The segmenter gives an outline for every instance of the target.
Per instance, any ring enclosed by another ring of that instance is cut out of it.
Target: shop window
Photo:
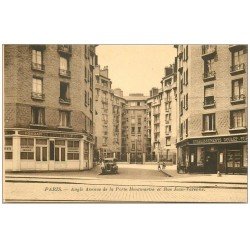
[[[31,114],[32,118],[31,123],[35,125],[45,125],[45,110],[44,108],[36,107],[32,107],[31,110]]]
[[[243,145],[243,167],[247,167],[248,165],[248,147],[247,149],[248,145]]]
[[[67,159],[70,160],[79,160],[79,141],[68,141],[68,146],[67,151],[68,149]]]
[[[34,139],[32,138],[21,138],[20,145],[21,143],[20,154],[20,158],[23,159],[30,160],[34,160]]]
[[[212,114],[207,114],[203,115],[203,131],[215,131],[215,115],[214,113]]]
[[[197,166],[203,166],[204,162],[204,148],[202,147],[197,147]]]
[[[70,112],[68,111],[60,111],[60,127],[70,127]]]
[[[55,143],[55,161],[65,161],[65,141],[63,140],[56,140]]]
[[[36,139],[36,161],[47,161],[47,149],[48,151],[47,143],[47,139]]]
[[[4,147],[5,153],[5,159],[13,159],[13,138],[5,138],[5,149]]]
[[[237,168],[241,167],[241,161],[242,157],[241,150],[228,150],[227,153],[227,167],[230,168]]]
[[[245,128],[246,126],[245,110],[238,110],[234,111],[231,111],[230,115],[231,119],[231,128]]]

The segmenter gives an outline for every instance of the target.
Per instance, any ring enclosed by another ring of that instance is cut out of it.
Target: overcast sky
[[[130,93],[144,93],[144,95],[149,95],[149,90],[153,87],[160,87],[160,83],[161,79],[164,75],[164,67],[174,62],[174,58],[176,54],[176,49],[171,45],[99,45],[96,50],[101,67],[105,66],[109,66],[109,77],[112,81],[112,88],[120,88],[124,91],[124,95],[128,95]]]

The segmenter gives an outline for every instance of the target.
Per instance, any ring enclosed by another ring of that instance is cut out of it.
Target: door
[[[206,152],[205,161],[205,172],[208,173],[216,173],[217,171],[217,152]]]

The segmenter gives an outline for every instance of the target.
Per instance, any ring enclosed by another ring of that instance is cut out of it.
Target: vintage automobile
[[[104,162],[104,164],[101,168],[102,172],[102,174],[117,174],[118,172],[118,167],[116,163],[116,158],[105,158],[103,162]]]

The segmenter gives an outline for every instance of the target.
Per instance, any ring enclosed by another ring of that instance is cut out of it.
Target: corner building
[[[182,169],[192,172],[200,172],[215,173],[219,171],[223,173],[247,173],[247,101],[247,45],[177,45],[178,67],[177,81],[178,85],[177,97],[178,101],[178,135],[177,139],[178,161],[178,169]]]
[[[92,168],[93,164],[93,70],[97,62],[97,58],[94,45],[6,45],[4,48],[4,98],[5,108],[4,112],[5,134],[4,162],[6,171],[35,171],[74,170],[82,170]]]

